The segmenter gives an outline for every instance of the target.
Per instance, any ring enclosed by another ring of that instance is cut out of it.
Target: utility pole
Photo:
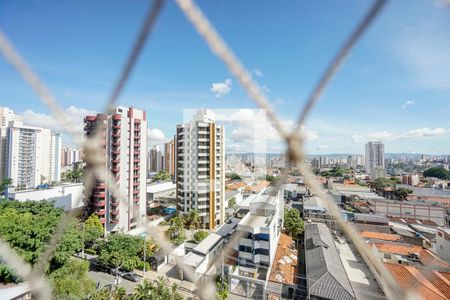
[[[145,280],[146,264],[146,235],[144,238],[144,258],[143,273],[143,277]]]
[[[85,224],[83,221],[82,226],[82,258],[85,259]]]

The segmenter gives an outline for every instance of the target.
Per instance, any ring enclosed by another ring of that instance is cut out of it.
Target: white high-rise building
[[[186,214],[193,210],[198,210],[203,220],[203,226],[208,229],[212,229],[224,222],[225,212],[224,202],[225,192],[225,174],[224,165],[225,131],[224,127],[215,123],[215,117],[214,113],[208,110],[198,110],[192,121],[177,126],[175,150],[177,157],[176,172],[177,194],[178,209],[182,214]]]
[[[24,188],[30,188],[35,187],[40,184],[47,183],[54,181],[60,181],[60,174],[61,170],[60,165],[56,166],[55,164],[61,161],[61,148],[62,138],[60,134],[52,136],[50,129],[28,126],[23,125],[20,121],[12,121],[7,128],[6,145],[7,145],[5,166],[6,168],[5,177],[11,179],[14,186]]]
[[[384,144],[380,142],[369,141],[365,146],[365,162],[366,172],[371,175],[371,177],[380,177],[381,171],[385,169],[384,148]],[[371,179],[377,179],[373,178]]]
[[[51,175],[50,177],[52,182],[60,182],[61,180],[61,176],[62,154],[62,134],[58,133],[51,136],[51,149],[52,153],[51,158]]]
[[[6,174],[7,151],[7,128],[10,122],[17,120],[17,115],[13,111],[6,107],[0,107],[0,182],[2,181]]]
[[[107,184],[97,179],[90,198],[85,200],[88,213],[96,212],[105,228],[105,233],[118,232],[126,232],[146,223],[146,179],[147,167],[146,163],[147,145],[147,123],[145,111],[140,110],[130,107],[122,107],[118,106],[112,115],[99,114],[85,117],[85,132],[88,137],[94,134],[96,130],[100,130],[102,152],[106,158],[106,168],[110,170],[116,181],[123,199],[119,199],[113,196]]]

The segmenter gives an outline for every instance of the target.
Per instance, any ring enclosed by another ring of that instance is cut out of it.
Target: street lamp
[[[141,236],[142,237],[144,238],[144,258],[143,273],[143,277],[145,280],[146,264],[146,241],[147,233],[142,233]]]

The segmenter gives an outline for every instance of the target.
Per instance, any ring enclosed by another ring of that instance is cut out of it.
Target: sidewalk
[[[150,280],[152,281],[157,280],[158,277],[164,277],[168,279],[171,284],[175,284],[178,286],[178,290],[182,296],[186,299],[192,299],[195,297],[195,293],[197,289],[196,285],[190,282],[177,279],[167,276],[165,273],[157,272],[151,270],[147,271],[147,269],[145,273],[145,278]],[[142,277],[143,277],[143,271],[139,270],[134,270],[135,273]]]

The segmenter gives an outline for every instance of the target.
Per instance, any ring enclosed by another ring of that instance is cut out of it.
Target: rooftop
[[[297,250],[292,248],[293,238],[283,233],[280,236],[274,261],[272,267],[270,275],[269,280],[273,282],[277,282],[291,285],[296,282],[297,264]]]
[[[367,239],[376,239],[390,241],[397,241],[401,240],[401,236],[394,234],[384,233],[368,231],[362,231],[361,233],[360,231],[360,236]]]
[[[338,300],[343,299],[347,300],[355,299],[355,295],[344,267],[338,253],[332,236],[328,228],[323,224],[318,224],[312,223],[305,226],[305,250],[306,272],[309,278],[308,287],[310,294],[319,297]]]
[[[172,182],[163,182],[159,183],[155,183],[149,184],[147,186],[147,193],[156,193],[173,190],[176,189],[176,184]]]
[[[193,250],[194,252],[205,255],[209,253],[211,249],[215,247],[221,240],[222,238],[223,237],[215,233],[210,233],[207,237],[200,242]]]
[[[449,282],[450,273],[422,269],[411,266],[400,265],[388,263],[385,263],[385,267],[389,270],[394,278],[404,290],[418,294],[424,298],[422,299],[450,299],[450,280]]]

